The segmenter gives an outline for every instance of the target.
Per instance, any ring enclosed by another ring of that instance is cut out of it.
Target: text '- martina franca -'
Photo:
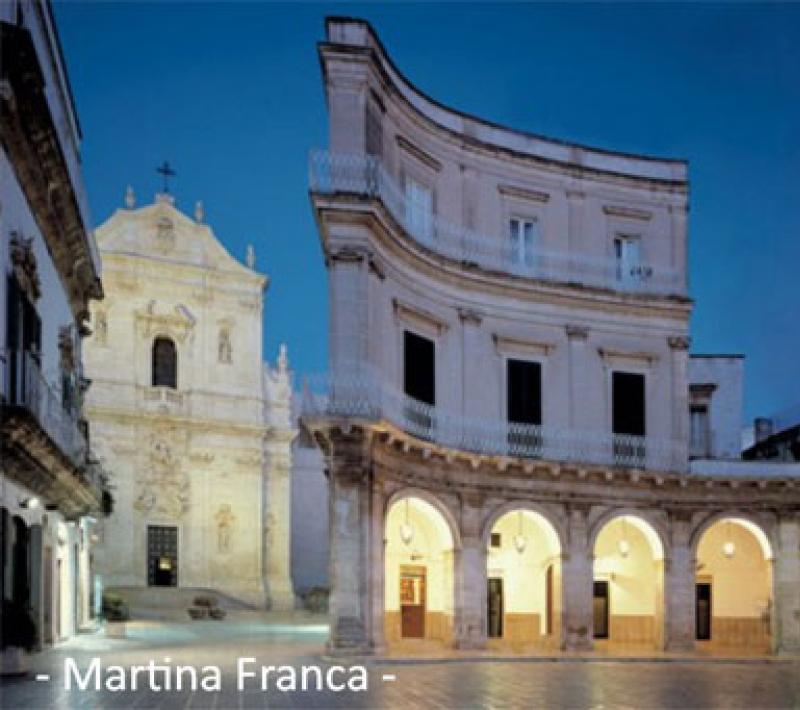
[[[368,674],[365,666],[317,665],[261,665],[252,657],[237,658],[234,677],[224,676],[221,667],[214,665],[182,665],[165,658],[160,663],[152,659],[144,665],[103,665],[101,659],[96,657],[80,665],[72,658],[68,657],[64,659],[63,680],[65,690],[120,692],[138,691],[167,692],[220,692],[224,684],[233,683],[238,691],[252,690],[290,692],[301,691],[363,692],[368,690]]]

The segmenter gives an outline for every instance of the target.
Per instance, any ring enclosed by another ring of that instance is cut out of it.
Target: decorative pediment
[[[136,322],[143,337],[151,337],[157,334],[167,334],[182,342],[193,338],[196,323],[196,319],[188,308],[181,303],[168,310],[164,308],[163,312],[155,300],[151,300],[145,308],[135,311]]]

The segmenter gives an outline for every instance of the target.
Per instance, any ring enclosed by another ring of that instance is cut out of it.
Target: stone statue
[[[246,264],[251,270],[255,268],[255,260],[256,262],[255,252],[254,248],[252,244],[248,244],[246,251]]]
[[[107,341],[107,319],[105,313],[101,311],[98,311],[95,317],[95,329],[94,333],[97,343],[100,344],[105,345]]]
[[[219,333],[218,350],[218,359],[220,363],[230,364],[232,361],[232,347],[230,337],[230,331],[226,328],[222,328]]]
[[[195,205],[194,211],[194,215],[196,222],[201,223],[204,221],[204,207],[202,201],[198,200]]]
[[[133,209],[135,206],[136,200],[134,191],[132,186],[128,185],[125,194],[124,203],[127,209]]]
[[[217,524],[217,539],[219,552],[226,552],[230,551],[232,531],[236,518],[232,511],[230,504],[222,503],[214,517]]]

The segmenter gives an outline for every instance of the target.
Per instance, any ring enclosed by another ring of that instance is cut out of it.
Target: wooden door
[[[178,586],[178,532],[177,527],[169,526],[148,526],[147,530],[148,544],[148,586]]]
[[[711,583],[696,583],[696,640],[711,640],[711,615],[712,611],[711,600]]]
[[[503,635],[503,580],[500,578],[489,578],[487,581],[487,635],[491,638],[501,638]]]
[[[424,638],[425,634],[426,586],[426,569],[422,567],[402,567],[400,578],[401,638]]]
[[[609,583],[606,581],[594,581],[593,606],[594,632],[594,638],[601,639],[609,639]]]

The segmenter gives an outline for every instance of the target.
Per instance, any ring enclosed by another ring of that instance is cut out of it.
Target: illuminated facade
[[[359,20],[331,19],[319,48],[330,120],[329,149],[311,156],[311,196],[330,283],[330,373],[307,384],[303,394],[303,423],[326,455],[330,484],[331,650],[371,652],[422,639],[462,648],[581,649],[625,646],[676,650],[725,646],[781,650],[800,649],[800,467],[740,461],[727,444],[741,423],[741,360],[689,357],[687,252],[687,163],[594,149],[513,131],[444,107],[415,88],[394,66],[370,26]]]

